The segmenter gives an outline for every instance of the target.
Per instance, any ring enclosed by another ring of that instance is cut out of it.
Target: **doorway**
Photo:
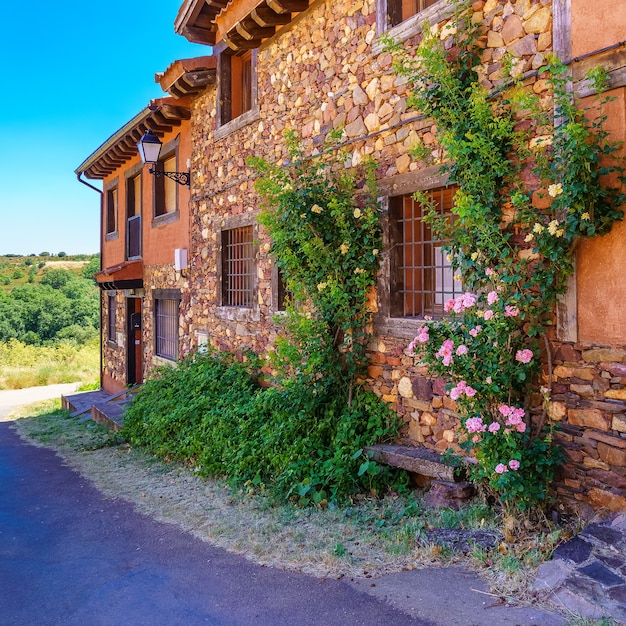
[[[143,381],[143,352],[142,329],[142,298],[127,298],[127,384],[141,384]]]

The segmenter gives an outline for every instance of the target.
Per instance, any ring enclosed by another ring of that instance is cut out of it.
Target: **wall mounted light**
[[[155,176],[165,176],[175,181],[180,184],[185,185],[189,187],[190,183],[190,172],[168,172],[157,169],[154,167],[158,161],[162,144],[158,137],[148,129],[140,140],[137,145],[142,162],[151,166],[148,171]]]

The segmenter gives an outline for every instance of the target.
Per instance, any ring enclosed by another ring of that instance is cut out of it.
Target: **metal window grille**
[[[423,221],[424,207],[409,195],[392,199],[390,206],[392,220],[394,220],[395,238],[392,259],[392,315],[400,317],[442,317],[444,303],[462,291],[462,284],[454,278],[453,269],[442,247],[446,242],[436,240],[429,225]],[[452,188],[442,188],[430,192],[430,196],[441,215],[450,214],[456,189]]]
[[[116,300],[115,296],[108,296],[108,341],[116,341]]]
[[[228,306],[252,308],[254,300],[254,274],[255,266],[253,238],[253,228],[251,225],[222,231],[222,305]]]
[[[178,355],[179,304],[179,301],[175,299],[155,299],[155,312],[156,322],[155,326],[156,344],[156,354],[161,357],[170,360],[176,360]]]

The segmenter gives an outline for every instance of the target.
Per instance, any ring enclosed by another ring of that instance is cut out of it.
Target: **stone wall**
[[[305,150],[314,155],[331,129],[344,128],[344,147],[350,150],[347,165],[356,165],[367,155],[376,160],[381,185],[395,177],[419,176],[426,168],[408,154],[418,141],[431,148],[435,162],[442,156],[436,143],[436,130],[431,121],[408,109],[406,81],[394,74],[391,55],[379,48],[374,0],[326,2],[317,1],[288,27],[263,45],[258,54],[258,117],[220,139],[216,139],[216,90],[212,87],[195,100],[192,111],[192,182],[190,268],[188,280],[183,285],[181,336],[183,354],[195,348],[202,337],[221,350],[266,352],[276,337],[277,327],[274,322],[276,279],[268,253],[270,243],[263,229],[257,231],[257,302],[252,309],[229,309],[220,306],[220,230],[254,222],[259,206],[254,189],[254,172],[245,164],[248,156],[260,156],[281,165],[288,158],[282,131],[296,129],[304,140]],[[557,345],[555,383],[550,415],[564,425],[561,436],[570,459],[559,487],[562,496],[599,505],[623,506],[626,471],[626,441],[623,437],[626,364],[623,350],[599,354],[576,345]],[[393,324],[383,323],[370,346],[369,385],[405,419],[405,439],[436,450],[459,449],[456,436],[458,421],[455,404],[445,393],[445,380],[430,380],[406,352],[410,336],[405,332],[393,333]],[[552,48],[552,17],[550,0],[478,0],[473,3],[473,20],[484,24],[482,64],[477,68],[484,86],[491,89],[502,81],[502,58],[508,52],[515,56],[514,70],[524,77],[527,88],[542,96],[544,106],[552,106],[547,83],[535,74]],[[440,23],[437,30],[446,46],[451,46],[450,30]],[[409,37],[406,46],[416,42]]]

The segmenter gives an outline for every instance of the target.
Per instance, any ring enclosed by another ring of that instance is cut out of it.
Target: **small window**
[[[127,192],[126,196],[127,200],[127,260],[141,257],[141,176],[137,175],[127,180]]]
[[[109,295],[108,298],[108,324],[107,328],[108,332],[108,341],[112,342],[116,342],[116,297]]]
[[[224,125],[252,109],[254,105],[255,95],[256,51],[248,51],[240,56],[224,53],[220,55],[219,100],[219,124]]]
[[[252,308],[254,303],[255,289],[255,252],[253,238],[253,225],[240,227],[222,231],[222,306]]]
[[[393,27],[413,16],[423,11],[427,8],[439,2],[439,0],[387,0],[387,10],[388,26]]]
[[[118,199],[117,188],[110,188],[106,194],[106,234],[111,234],[117,231],[117,211]]]
[[[443,306],[447,300],[462,292],[462,285],[454,276],[453,269],[443,249],[444,242],[436,240],[429,225],[423,221],[424,206],[409,195],[390,198],[389,208],[391,253],[390,264],[390,313],[392,317],[422,318],[426,316],[439,317],[443,316]],[[437,189],[428,193],[441,214],[449,214],[453,204],[453,200],[456,189],[451,187]]]
[[[155,217],[176,212],[177,208],[177,185],[176,181],[166,176],[161,175],[155,177]],[[174,155],[160,161],[157,165],[157,168],[164,172],[172,171],[176,171],[176,156]]]
[[[154,302],[155,310],[155,349],[156,355],[168,360],[175,361],[178,357],[179,306],[179,299],[155,298]]]

